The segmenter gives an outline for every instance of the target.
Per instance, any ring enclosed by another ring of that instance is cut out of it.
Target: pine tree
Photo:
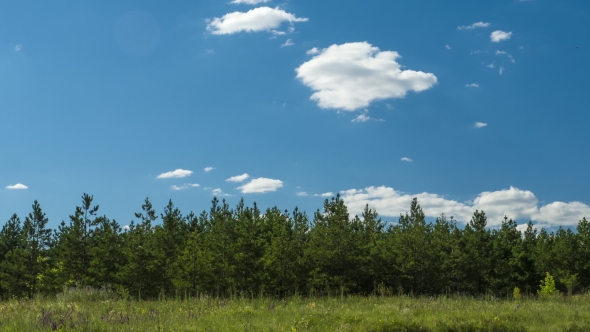
[[[59,260],[63,266],[63,279],[66,284],[73,285],[85,285],[90,283],[89,271],[91,256],[92,233],[95,226],[99,223],[100,219],[95,216],[100,206],[92,206],[93,197],[85,193],[82,197],[82,206],[77,206],[74,215],[70,215],[70,222],[67,226],[63,221],[58,229]]]
[[[491,249],[490,238],[490,231],[486,229],[487,223],[487,218],[484,212],[476,210],[472,218],[465,228],[460,242],[461,246],[461,268],[465,278],[460,290],[473,294],[483,294],[488,291],[491,274],[492,263],[490,253]]]
[[[38,291],[38,282],[40,278],[49,266],[49,257],[48,253],[51,242],[51,229],[46,228],[48,221],[37,200],[35,200],[32,206],[32,212],[26,218],[23,226],[24,246],[24,254],[26,258],[25,274],[23,276],[26,281],[28,298],[32,298]]]
[[[325,199],[323,214],[319,211],[315,212],[313,227],[310,232],[305,254],[311,273],[311,283],[316,290],[340,294],[356,288],[356,281],[353,276],[358,265],[358,248],[354,240],[353,230],[347,209],[339,195],[331,200]]]
[[[116,220],[110,220],[105,216],[99,218],[98,226],[94,230],[92,240],[92,246],[90,250],[89,278],[90,284],[96,287],[107,286],[113,288],[118,284],[118,280],[117,276],[119,268],[123,263],[123,239],[121,235],[121,227]]]
[[[14,214],[3,227],[0,231],[0,294],[4,299],[12,297],[20,297],[26,294],[25,278],[26,258],[24,250],[25,246],[25,239],[23,235],[23,230],[21,221],[17,214]]]

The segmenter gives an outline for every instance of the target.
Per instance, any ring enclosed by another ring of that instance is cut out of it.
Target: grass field
[[[287,300],[259,299],[228,299],[202,298],[187,300],[138,301],[117,299],[110,294],[87,290],[83,291],[69,291],[53,299],[15,300],[0,303],[0,331],[232,331],[462,331],[590,331],[590,296],[557,297],[550,299],[505,300],[458,298],[367,297],[307,298],[294,297]]]

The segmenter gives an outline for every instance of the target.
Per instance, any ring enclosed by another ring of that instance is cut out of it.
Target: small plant
[[[519,287],[515,287],[513,291],[513,299],[518,300],[520,300],[522,298],[521,291]]]
[[[540,289],[538,290],[538,294],[541,296],[546,297],[550,297],[558,294],[558,290],[556,289],[554,277],[549,273],[547,272],[545,278],[541,281],[540,285]]]

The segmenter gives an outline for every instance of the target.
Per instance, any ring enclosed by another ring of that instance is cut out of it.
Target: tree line
[[[48,220],[37,200],[23,222],[15,213],[0,229],[0,299],[54,295],[67,287],[105,287],[135,299],[155,299],[164,297],[215,296],[266,296],[368,294],[402,294],[425,295],[449,294],[511,296],[516,286],[525,294],[536,294],[541,280],[549,273],[554,276],[557,288],[564,293],[584,292],[590,288],[590,224],[585,218],[579,221],[576,232],[562,228],[552,232],[535,229],[531,221],[524,232],[518,231],[516,222],[505,217],[499,228],[489,229],[484,211],[475,211],[470,221],[461,228],[454,219],[442,215],[433,222],[427,222],[417,199],[412,200],[409,213],[401,214],[396,224],[382,221],[375,210],[366,206],[361,216],[351,217],[343,200],[338,196],[324,202],[323,211],[317,210],[312,217],[296,208],[291,212],[274,207],[261,211],[255,203],[249,208],[242,199],[234,208],[214,197],[209,212],[184,214],[170,201],[159,216],[147,198],[129,226],[124,228],[116,221],[100,215],[92,195],[83,194],[81,204],[69,218],[69,222],[62,221],[56,230],[47,228]]]

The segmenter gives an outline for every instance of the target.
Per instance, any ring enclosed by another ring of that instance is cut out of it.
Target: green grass
[[[0,331],[243,331],[456,331],[590,331],[590,296],[558,297],[547,299],[502,300],[461,298],[363,297],[328,298],[302,298],[296,297],[285,300],[261,299],[218,299],[206,297],[188,300],[135,301],[118,299],[113,295],[104,292],[71,290],[53,299],[15,300],[0,303]]]

